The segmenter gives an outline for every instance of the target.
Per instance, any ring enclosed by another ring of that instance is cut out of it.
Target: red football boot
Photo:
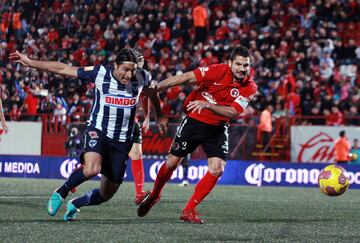
[[[205,222],[198,217],[199,213],[196,212],[195,209],[183,209],[181,215],[180,214],[180,219],[185,222],[197,224],[202,224]]]
[[[136,194],[135,199],[135,204],[138,205],[141,203],[150,192],[151,191],[143,191],[141,192]]]

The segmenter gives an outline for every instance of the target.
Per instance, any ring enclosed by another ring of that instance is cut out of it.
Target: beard
[[[240,83],[242,83],[244,79],[248,76],[248,73],[246,71],[242,71],[241,74],[242,77],[239,77],[235,75],[233,75],[236,81]]]

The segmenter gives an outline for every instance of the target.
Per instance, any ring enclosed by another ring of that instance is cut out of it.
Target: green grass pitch
[[[198,211],[202,213],[206,224],[200,225],[185,224],[179,220],[180,211],[193,191],[194,186],[181,188],[174,184],[169,184],[164,188],[162,199],[145,218],[138,218],[136,214],[136,206],[133,202],[134,196],[134,186],[132,182],[124,183],[111,201],[99,206],[81,208],[77,221],[65,223],[62,219],[65,210],[63,206],[54,218],[47,215],[45,205],[52,191],[61,184],[63,180],[18,179],[0,178],[0,228],[1,242],[160,242],[316,242],[360,242],[360,190],[350,190],[340,197],[334,198],[328,197],[322,194],[315,188],[258,187],[228,186],[217,186],[202,204],[198,207]],[[77,194],[70,194],[68,199],[81,195],[90,189],[98,186],[98,182],[92,181],[79,186]],[[151,184],[146,184],[145,188],[150,188]]]

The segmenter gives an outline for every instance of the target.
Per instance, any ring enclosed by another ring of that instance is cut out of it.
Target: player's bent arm
[[[193,83],[197,81],[195,75],[193,71],[191,71],[178,75],[173,76],[166,79],[161,82],[157,85],[157,91],[162,91],[170,87],[188,83]]]
[[[232,119],[237,117],[239,114],[237,110],[234,107],[230,106],[223,106],[210,103],[208,103],[206,108],[221,116]]]
[[[157,119],[161,116],[162,116],[162,113],[160,104],[160,100],[157,94],[157,93],[150,95],[149,97],[154,108]]]

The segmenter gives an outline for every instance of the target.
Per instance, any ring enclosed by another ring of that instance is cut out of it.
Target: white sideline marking
[[[23,198],[32,199],[47,198],[49,197],[47,196],[0,196],[0,199],[19,199]]]

